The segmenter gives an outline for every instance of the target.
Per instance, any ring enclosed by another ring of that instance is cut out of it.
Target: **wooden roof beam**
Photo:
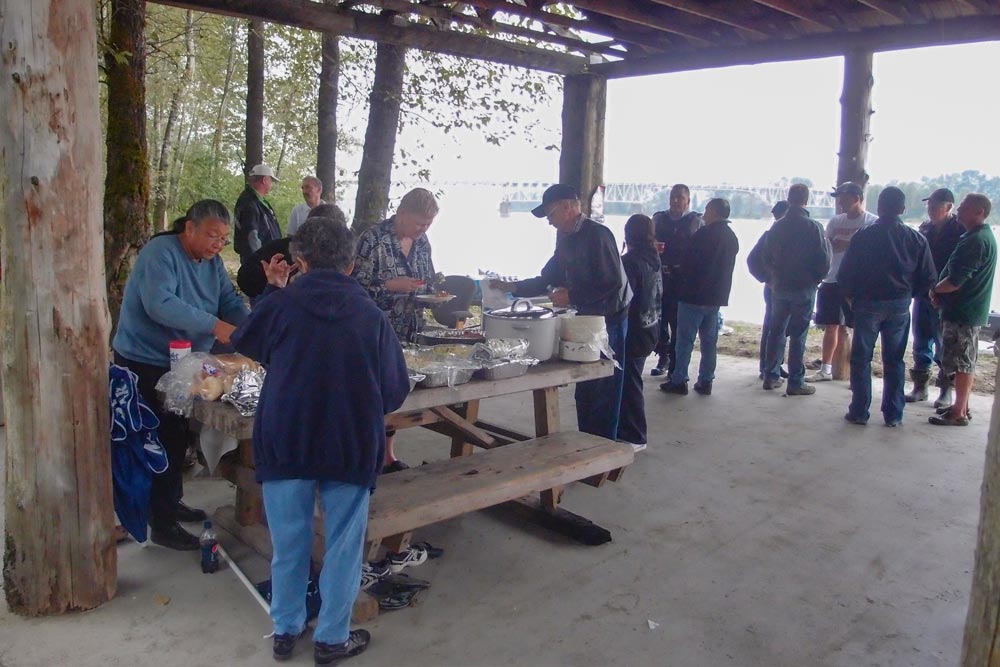
[[[681,36],[699,45],[711,45],[714,40],[707,37],[704,29],[689,22],[663,16],[661,13],[639,7],[633,2],[624,2],[601,0],[573,0],[572,5],[578,9],[606,16],[648,28]]]
[[[572,74],[584,71],[588,63],[586,58],[560,52],[512,43],[472,34],[439,30],[429,26],[412,23],[401,17],[387,17],[356,11],[335,10],[320,3],[305,0],[152,0],[160,4],[251,19],[258,19],[274,23],[323,32],[337,33],[342,36],[395,44],[406,47],[510,65],[560,74]]]
[[[774,62],[783,62],[839,56],[853,50],[867,50],[875,52],[1000,40],[1000,15],[987,16],[970,16],[918,25],[885,26],[853,32],[842,32],[805,36],[793,39],[762,43],[758,42],[740,46],[689,50],[612,63],[597,64],[590,67],[590,73],[611,78],[615,78]]]
[[[650,0],[654,3],[706,19],[712,20],[748,33],[757,37],[766,37],[774,33],[770,30],[764,30],[754,22],[740,18],[732,12],[715,9],[710,5],[694,0]]]
[[[825,30],[833,30],[840,26],[831,20],[817,18],[814,13],[811,13],[802,7],[798,0],[752,0],[758,4],[793,17]]]
[[[897,0],[856,0],[861,4],[880,13],[898,23],[922,23],[927,21],[923,16],[917,16],[912,12],[903,4]]]
[[[441,7],[415,3],[405,0],[379,0],[379,4],[385,9],[401,13],[409,13],[435,21],[448,23],[453,22],[469,26],[492,33],[503,33],[532,40],[550,43],[585,52],[613,56],[621,58],[627,55],[627,51],[610,48],[614,42],[592,43],[570,36],[551,34],[518,26],[482,18],[478,15],[467,14]]]

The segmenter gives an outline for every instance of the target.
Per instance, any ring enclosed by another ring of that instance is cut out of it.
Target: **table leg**
[[[451,458],[455,458],[461,456],[467,456],[473,454],[473,445],[467,441],[461,434],[457,434],[452,437],[451,450]],[[464,409],[459,409],[458,412],[465,420],[472,424],[477,422],[480,404],[480,400],[471,400],[465,404]]]
[[[549,387],[541,389],[533,390],[535,426],[535,436],[539,437],[552,434],[560,430],[560,419],[559,408],[558,387]]]

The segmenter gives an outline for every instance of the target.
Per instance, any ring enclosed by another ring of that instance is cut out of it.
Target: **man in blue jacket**
[[[381,467],[385,446],[384,416],[400,407],[408,392],[408,376],[401,347],[386,316],[350,274],[355,253],[354,237],[347,227],[328,218],[309,218],[299,229],[289,247],[302,275],[286,287],[288,265],[277,257],[266,266],[270,287],[256,305],[248,320],[235,331],[231,340],[238,351],[262,363],[268,369],[254,421],[253,446],[257,481],[262,482],[264,503],[273,546],[271,616],[274,623],[274,659],[289,659],[296,641],[306,628],[306,596],[313,539],[313,510],[317,492],[323,509],[326,550],[320,582],[322,604],[314,634],[316,665],[323,665],[361,653],[371,637],[365,630],[349,631],[352,604],[358,592],[370,493]]]

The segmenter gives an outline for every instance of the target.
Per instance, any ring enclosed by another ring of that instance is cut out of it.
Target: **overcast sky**
[[[811,178],[819,188],[834,184],[839,134],[839,99],[842,83],[842,59],[827,59],[709,70],[609,81],[606,133],[606,181],[768,184],[785,175]],[[1000,174],[1000,88],[994,75],[1000,65],[1000,42],[883,53],[875,56],[872,133],[868,167],[873,183],[915,179],[974,168],[993,176]],[[534,146],[520,138],[495,148],[470,133],[436,138],[422,127],[425,143],[433,147],[433,156],[427,156],[434,180],[554,180],[558,174],[558,154],[539,147],[558,141],[561,95],[556,95],[549,106],[537,110],[543,124]],[[406,132],[399,139],[408,147]]]

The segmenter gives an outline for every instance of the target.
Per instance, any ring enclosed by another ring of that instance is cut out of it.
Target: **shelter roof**
[[[744,64],[835,56],[854,50],[878,51],[1000,39],[1000,3],[996,0],[576,0],[570,4],[536,0],[467,0],[463,2],[424,0],[154,0],[170,5],[240,16],[379,41],[564,74],[591,72],[610,78]]]

